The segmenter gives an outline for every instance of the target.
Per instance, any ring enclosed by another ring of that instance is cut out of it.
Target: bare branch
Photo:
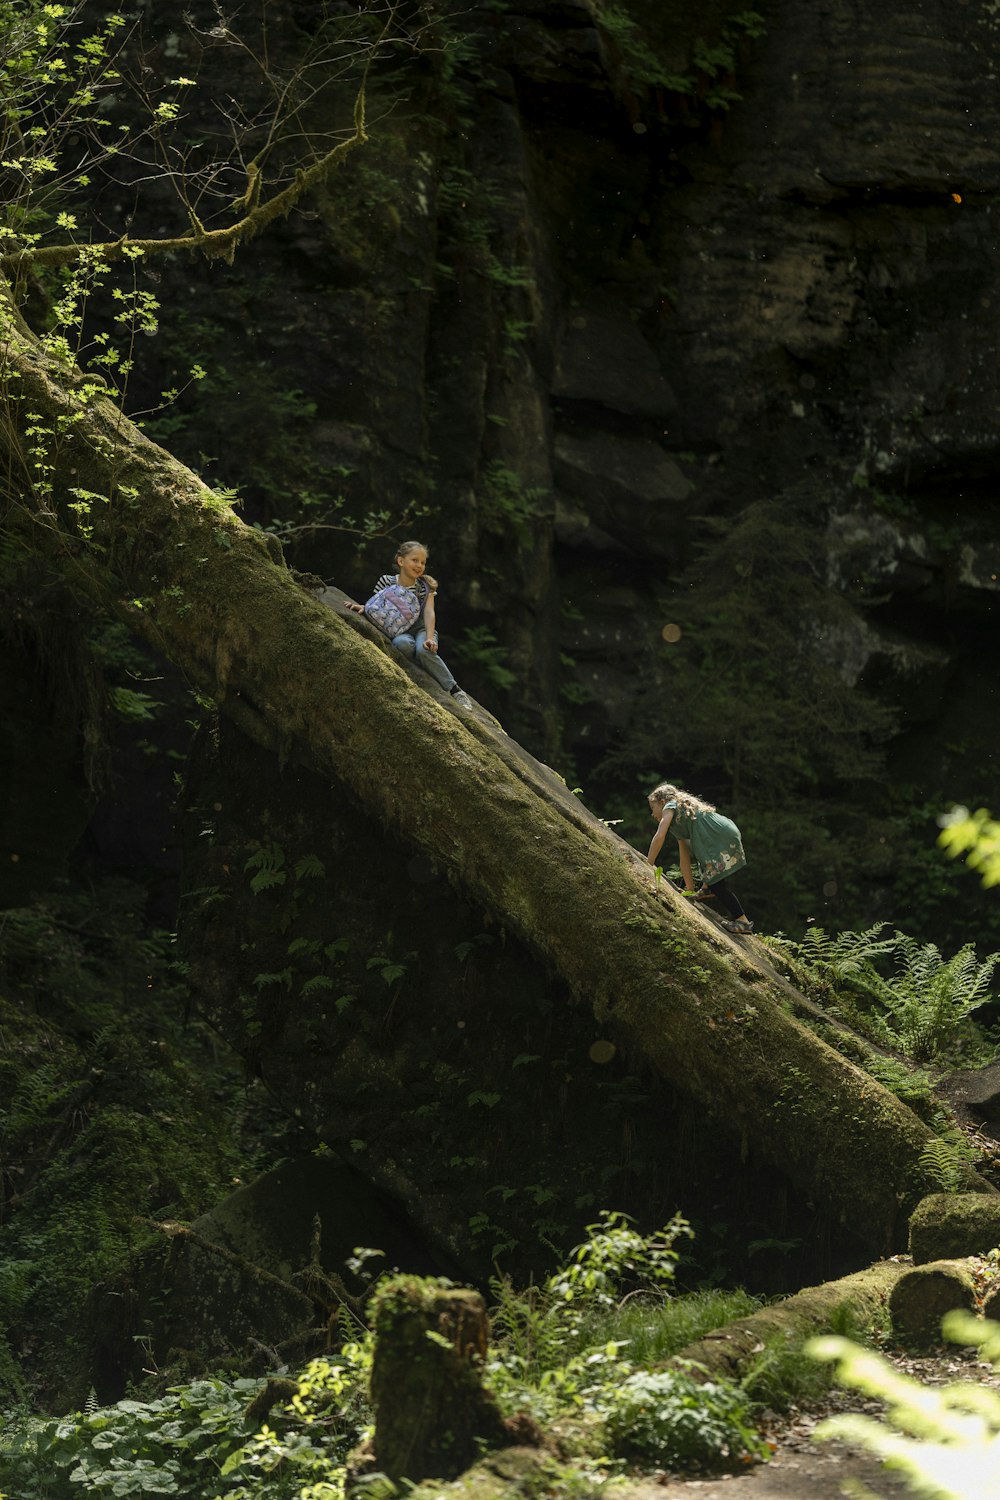
[[[41,247],[27,247],[0,257],[0,268],[14,275],[29,267],[70,265],[84,255],[111,262],[138,255],[201,251],[207,258],[232,261],[238,246],[252,239],[278,218],[286,217],[301,197],[320,183],[331,168],[368,139],[365,124],[365,86],[363,82],[355,99],[354,119],[355,127],[352,136],[336,145],[308,168],[299,170],[290,185],[253,209],[235,224],[221,229],[196,231],[192,234],[173,238],[133,239],[126,235],[116,240],[100,244],[69,244]],[[237,202],[241,205],[247,201],[246,194]],[[197,216],[191,210],[194,223],[198,224]]]

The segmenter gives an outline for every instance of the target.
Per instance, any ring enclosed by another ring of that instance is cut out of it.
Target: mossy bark
[[[897,1282],[911,1268],[896,1261],[883,1261],[847,1277],[805,1289],[791,1297],[724,1326],[682,1349],[674,1359],[681,1361],[695,1361],[713,1375],[739,1380],[761,1353],[763,1344],[782,1338],[797,1342],[832,1330],[835,1321],[847,1320],[860,1329],[873,1329],[886,1321],[887,1303]]]
[[[469,716],[460,719],[418,688],[389,654],[295,583],[263,535],[241,523],[190,471],[139,433],[103,396],[82,403],[78,380],[49,360],[8,302],[0,304],[7,419],[0,436],[11,472],[23,473],[30,412],[67,434],[50,449],[52,496],[26,494],[7,519],[59,573],[167,655],[246,732],[284,757],[298,755],[433,858],[465,896],[519,936],[586,1001],[621,1048],[724,1119],[811,1197],[827,1201],[879,1252],[899,1241],[911,1206],[932,1186],[918,1159],[931,1134],[908,1108],[786,1013],[777,990],[750,956],[719,939],[666,888],[655,888],[648,868],[584,809],[546,791],[543,777],[510,755],[501,733]],[[64,501],[83,489],[95,495],[84,530]]]
[[[970,1194],[936,1193],[924,1197],[911,1216],[910,1225],[909,1250],[916,1266],[930,1262],[986,1253],[1000,1245],[1000,1198],[987,1197],[979,1193]]]
[[[484,1457],[463,1473],[446,1491],[448,1500],[532,1500],[558,1494],[558,1484],[564,1472],[550,1454],[536,1448],[515,1447]],[[407,1500],[442,1500],[441,1484],[429,1481],[407,1492]]]
[[[941,1342],[941,1322],[946,1313],[956,1309],[974,1312],[976,1307],[976,1290],[972,1272],[967,1262],[960,1260],[943,1260],[911,1268],[899,1279],[890,1296],[889,1306],[894,1335],[903,1342],[922,1346]]]
[[[398,1277],[386,1284],[377,1295],[374,1307],[375,1347],[371,1383],[375,1420],[373,1448],[376,1469],[393,1480],[453,1479],[469,1467],[483,1447],[503,1446],[507,1435],[499,1409],[480,1379],[488,1342],[488,1323],[484,1301],[477,1292],[411,1277]]]

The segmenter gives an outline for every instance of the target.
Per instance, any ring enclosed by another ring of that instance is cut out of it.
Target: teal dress
[[[709,887],[746,866],[746,861],[739,829],[730,819],[715,811],[699,811],[692,815],[685,812],[674,801],[667,803],[664,810],[674,809],[674,817],[668,830],[678,838],[690,841],[694,861],[698,865],[703,883]]]

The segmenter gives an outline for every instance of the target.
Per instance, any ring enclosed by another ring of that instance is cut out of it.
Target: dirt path
[[[912,1500],[915,1493],[864,1450],[850,1443],[814,1440],[813,1430],[826,1416],[847,1411],[879,1416],[885,1408],[881,1402],[839,1389],[831,1391],[822,1405],[776,1418],[768,1431],[778,1447],[771,1461],[740,1475],[685,1479],[673,1475],[649,1476],[629,1487],[622,1500],[842,1500],[845,1480],[860,1480],[877,1496],[890,1500],[907,1495]],[[991,1365],[976,1358],[972,1351],[949,1349],[924,1357],[886,1354],[897,1369],[931,1386],[962,1381],[975,1381],[1000,1391],[1000,1377]]]

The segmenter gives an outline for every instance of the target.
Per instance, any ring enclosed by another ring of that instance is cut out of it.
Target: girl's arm
[[[424,649],[436,654],[438,647],[434,638],[436,626],[435,597],[437,586],[435,582],[433,586],[429,585],[427,597],[424,609],[424,628],[426,632],[426,639],[424,643]]]
[[[647,863],[654,866],[659,863],[659,856],[665,841],[666,836],[674,817],[674,809],[665,810],[652,839],[647,858]]]
[[[691,845],[689,840],[678,838],[679,860],[685,891],[690,892],[694,890]]]

